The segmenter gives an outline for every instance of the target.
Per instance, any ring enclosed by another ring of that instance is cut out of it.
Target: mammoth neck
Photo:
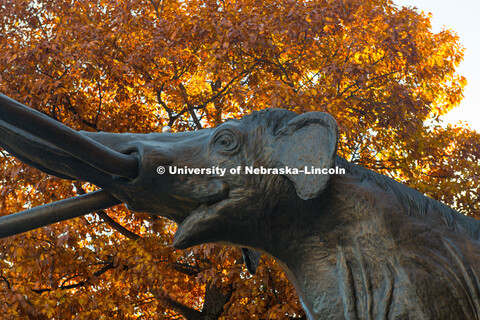
[[[310,319],[369,318],[381,314],[388,314],[392,301],[396,273],[395,262],[392,253],[395,241],[392,229],[398,222],[398,217],[391,219],[386,216],[395,215],[390,203],[382,205],[381,198],[352,187],[356,182],[347,177],[334,177],[321,197],[303,206],[297,204],[293,207],[289,226],[282,225],[283,234],[268,241],[273,245],[265,250],[277,258],[295,288]],[[276,217],[280,221],[279,217],[289,213],[277,212]]]
[[[392,304],[395,280],[397,278],[394,254],[391,250],[394,246],[392,238],[388,236],[378,220],[372,217],[363,216],[354,224],[351,218],[333,219],[322,225],[311,223],[312,229],[302,226],[297,235],[302,235],[303,239],[291,240],[290,246],[286,243],[284,247],[289,249],[275,254],[290,280],[295,287],[309,319],[368,319],[383,314],[386,319]],[[320,215],[329,214],[323,211]]]
[[[297,291],[303,307],[309,320],[326,319],[371,319],[376,318],[387,319],[393,308],[394,298],[394,293],[398,286],[396,282],[399,278],[408,279],[405,274],[399,275],[394,259],[389,262],[386,253],[372,253],[370,248],[364,246],[362,239],[358,238],[351,245],[337,246],[332,254],[310,254],[311,251],[319,248],[304,248],[303,252],[299,251],[295,257],[291,257],[279,262]],[[422,309],[417,306],[411,306],[416,309],[414,314],[421,315]],[[415,296],[413,292],[408,295]],[[400,290],[408,290],[407,287]]]

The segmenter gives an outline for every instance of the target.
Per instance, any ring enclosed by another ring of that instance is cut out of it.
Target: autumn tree
[[[393,177],[467,214],[474,215],[479,212],[479,135],[468,128],[442,125],[439,117],[459,104],[466,80],[454,72],[464,51],[454,31],[432,32],[429,17],[411,8],[399,7],[389,0],[283,0],[279,1],[223,0],[132,0],[120,1],[92,0],[46,1],[0,0],[0,91],[75,129],[115,132],[153,132],[168,124],[175,131],[195,130],[216,125],[228,118],[269,107],[286,108],[300,113],[316,110],[328,112],[337,119],[341,135],[339,154],[347,159]],[[293,289],[277,265],[269,257],[263,257],[257,274],[253,277],[244,269],[239,249],[204,244],[187,251],[176,251],[170,245],[176,226],[165,219],[130,213],[123,205],[118,207],[2,240],[0,255],[0,312],[5,319],[300,319],[304,316]],[[0,149],[0,207],[2,215],[91,191],[95,186],[54,178],[24,165]]]

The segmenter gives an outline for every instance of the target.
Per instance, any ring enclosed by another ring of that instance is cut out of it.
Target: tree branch
[[[11,290],[11,286],[10,283],[6,277],[2,275],[1,277],[0,275],[0,279],[4,281],[6,284],[8,289]]]
[[[270,282],[271,282],[272,286],[272,290],[276,299],[277,303],[279,304],[281,303],[278,296],[277,291],[275,287],[275,285],[272,277],[271,274],[270,268],[267,265],[267,270]]]
[[[134,233],[126,228],[109,216],[108,215],[104,210],[103,210],[95,212],[97,215],[112,228],[120,233],[127,238],[134,240],[137,240],[142,237]],[[77,193],[81,195],[86,194],[85,190],[84,190],[79,182],[75,182],[74,184],[77,190]]]
[[[151,292],[157,300],[165,303],[168,307],[184,316],[188,320],[203,320],[202,314],[203,313],[199,311],[184,304],[172,299],[172,298],[165,294],[160,293],[157,289]]]
[[[36,293],[40,293],[47,292],[55,290],[65,290],[72,289],[80,287],[87,285],[90,279],[86,279],[88,280],[78,282],[78,283],[73,284],[69,285],[58,286],[57,288],[34,289],[30,290]],[[98,277],[105,273],[109,270],[115,268],[113,261],[112,261],[110,262],[109,262],[103,267],[97,271],[93,274],[94,277]]]
[[[188,111],[193,120],[193,121],[198,129],[202,129],[202,126],[197,117],[195,113],[195,109],[191,104],[188,99],[188,94],[184,85],[182,84],[184,83],[180,83],[179,86],[182,96],[184,101],[187,106]]]
[[[138,240],[142,237],[132,232],[117,222],[112,218],[106,214],[107,213],[103,210],[96,212],[99,217],[111,227],[120,233],[127,238],[134,240]]]
[[[223,312],[225,304],[229,302],[232,295],[233,290],[231,285],[226,292],[219,287],[210,283],[206,285],[204,303],[202,310],[203,319],[208,320],[215,320],[219,318]]]
[[[170,265],[171,268],[183,274],[190,276],[195,276],[202,271],[203,271],[203,269],[199,267],[184,263],[179,263],[177,262]]]
[[[70,99],[67,95],[65,95],[65,99],[66,103],[65,105],[69,111],[70,111],[75,115],[79,117],[81,122],[86,125],[92,128],[97,131],[99,131],[95,123],[90,122],[80,115],[78,111],[72,103]]]

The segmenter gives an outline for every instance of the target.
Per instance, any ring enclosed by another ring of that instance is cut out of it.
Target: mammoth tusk
[[[33,109],[29,108],[10,98],[0,93],[0,119],[52,144],[73,156],[108,174],[134,179],[138,174],[138,158],[132,155],[123,154],[113,150],[66,126]]]
[[[54,223],[74,218],[93,212],[111,207],[123,203],[102,189],[90,193],[36,207],[6,216],[0,217],[0,238],[4,238],[25,232]]]

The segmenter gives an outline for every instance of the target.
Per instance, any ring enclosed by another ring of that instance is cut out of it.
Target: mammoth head
[[[329,181],[329,174],[317,175],[303,173],[304,168],[330,168],[334,165],[338,136],[336,123],[330,115],[318,111],[300,115],[280,109],[268,109],[246,116],[241,121],[229,121],[214,129],[209,143],[214,145],[210,150],[209,157],[215,159],[214,164],[226,169],[227,174],[220,179],[227,184],[229,192],[225,198],[212,204],[203,204],[193,210],[180,224],[174,242],[175,247],[184,248],[201,243],[220,241],[256,247],[263,241],[279,208],[292,206],[296,203],[313,199],[323,192]]]
[[[4,96],[0,96],[0,146],[24,162],[50,174],[63,178],[89,181],[102,188],[105,199],[97,196],[95,204],[75,205],[78,215],[123,202],[133,211],[142,211],[170,218],[179,224],[174,245],[181,248],[208,242],[224,242],[253,247],[259,246],[255,241],[265,232],[279,207],[314,199],[320,195],[329,182],[329,174],[306,174],[301,170],[315,168],[329,168],[334,165],[338,136],[335,120],[329,114],[313,112],[300,115],[281,109],[268,109],[253,113],[238,120],[230,120],[214,128],[192,132],[172,133],[126,134],[76,132]],[[27,214],[21,220],[26,227],[14,230],[27,231],[45,224],[43,221],[30,223]],[[49,207],[48,212],[66,210],[64,204],[57,207]],[[66,218],[61,213],[57,213],[57,222]],[[0,229],[6,230],[5,221],[0,221]],[[40,208],[36,215],[46,215]],[[8,223],[15,223],[15,219],[9,218]]]

